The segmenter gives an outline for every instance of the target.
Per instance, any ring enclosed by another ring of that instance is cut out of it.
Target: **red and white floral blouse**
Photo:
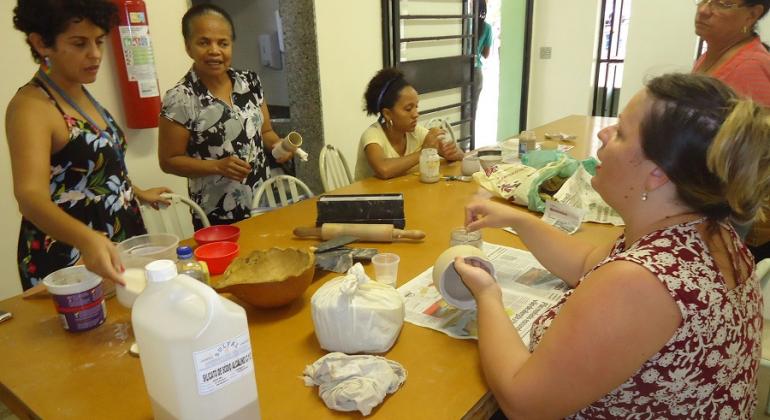
[[[607,258],[593,269],[613,261],[624,260],[641,265],[657,276],[675,301],[682,315],[682,323],[665,346],[641,366],[635,374],[613,391],[570,417],[577,419],[600,419],[613,418],[636,419],[689,419],[698,418],[721,419],[748,419],[752,417],[756,404],[757,373],[761,354],[762,314],[762,299],[759,284],[754,275],[731,290],[726,289],[724,279],[697,229],[701,219],[649,233],[625,250],[622,235]],[[536,320],[531,332],[530,350],[534,350],[573,289],[562,300]],[[754,272],[751,256],[731,227],[721,224],[729,230],[738,254],[735,258],[748,258]]]

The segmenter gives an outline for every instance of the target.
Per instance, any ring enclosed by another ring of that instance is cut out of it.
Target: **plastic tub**
[[[215,242],[199,246],[195,249],[194,254],[197,260],[206,262],[208,266],[209,272],[213,275],[222,274],[237,255],[239,251],[239,245],[234,242]]]
[[[200,245],[216,242],[237,242],[240,235],[240,230],[237,226],[229,225],[216,225],[203,228],[195,232],[193,236],[196,242]]]
[[[74,266],[58,270],[45,277],[43,281],[52,297],[61,322],[64,329],[71,332],[78,332],[92,329],[104,323],[106,316],[106,307],[104,301],[104,291],[101,277],[89,271],[83,266]]]
[[[137,268],[143,271],[146,264],[156,260],[165,259],[176,261],[176,249],[180,239],[175,235],[167,233],[156,233],[136,236],[123,241],[118,244],[117,248],[120,253],[121,259],[126,268]]]

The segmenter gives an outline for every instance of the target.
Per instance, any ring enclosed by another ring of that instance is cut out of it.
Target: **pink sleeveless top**
[[[724,280],[697,229],[701,219],[650,233],[626,249],[621,235],[609,256],[592,270],[610,262],[622,260],[639,264],[653,273],[668,290],[681,312],[682,322],[671,339],[630,378],[616,389],[570,417],[577,419],[630,418],[641,419],[689,419],[698,418],[721,419],[748,419],[752,417],[756,404],[757,374],[761,352],[762,317],[761,313],[762,299],[758,281],[753,274],[753,260],[733,229],[725,224],[719,225],[728,229],[738,255],[734,258],[746,258],[752,268],[750,278],[727,291]],[[535,321],[531,334],[530,352],[536,347],[573,289],[564,298]]]

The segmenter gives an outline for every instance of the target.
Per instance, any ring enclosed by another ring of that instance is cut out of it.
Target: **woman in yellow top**
[[[383,179],[387,179],[403,175],[411,171],[419,162],[421,150],[425,148],[436,148],[441,156],[450,161],[462,160],[464,154],[454,142],[444,143],[440,141],[444,134],[443,130],[437,128],[427,129],[416,124],[419,116],[418,107],[419,99],[417,91],[405,80],[403,75],[398,69],[386,68],[379,71],[370,81],[364,94],[366,115],[378,115],[378,120],[365,130],[360,139],[354,179],[359,180],[373,176]]]

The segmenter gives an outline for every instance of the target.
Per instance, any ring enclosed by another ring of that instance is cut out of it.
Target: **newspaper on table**
[[[551,200],[546,201],[546,207],[541,220],[569,234],[573,234],[579,229],[585,214],[585,210],[576,208]],[[518,234],[512,227],[507,227],[502,229],[517,236]]]
[[[531,253],[517,249],[494,244],[484,243],[483,249],[495,268],[496,278],[502,289],[503,303],[511,321],[518,331],[525,345],[529,345],[531,328],[535,319],[560,300],[569,288],[564,282],[543,268]],[[439,331],[457,339],[478,339],[476,309],[461,310],[446,303],[432,283],[432,267],[397,289],[404,299],[407,322]]]
[[[624,222],[618,213],[606,203],[591,185],[591,176],[581,164],[575,173],[568,179],[554,196],[555,200],[575,208],[586,210],[584,221],[603,223],[610,223],[616,226],[623,226]]]

